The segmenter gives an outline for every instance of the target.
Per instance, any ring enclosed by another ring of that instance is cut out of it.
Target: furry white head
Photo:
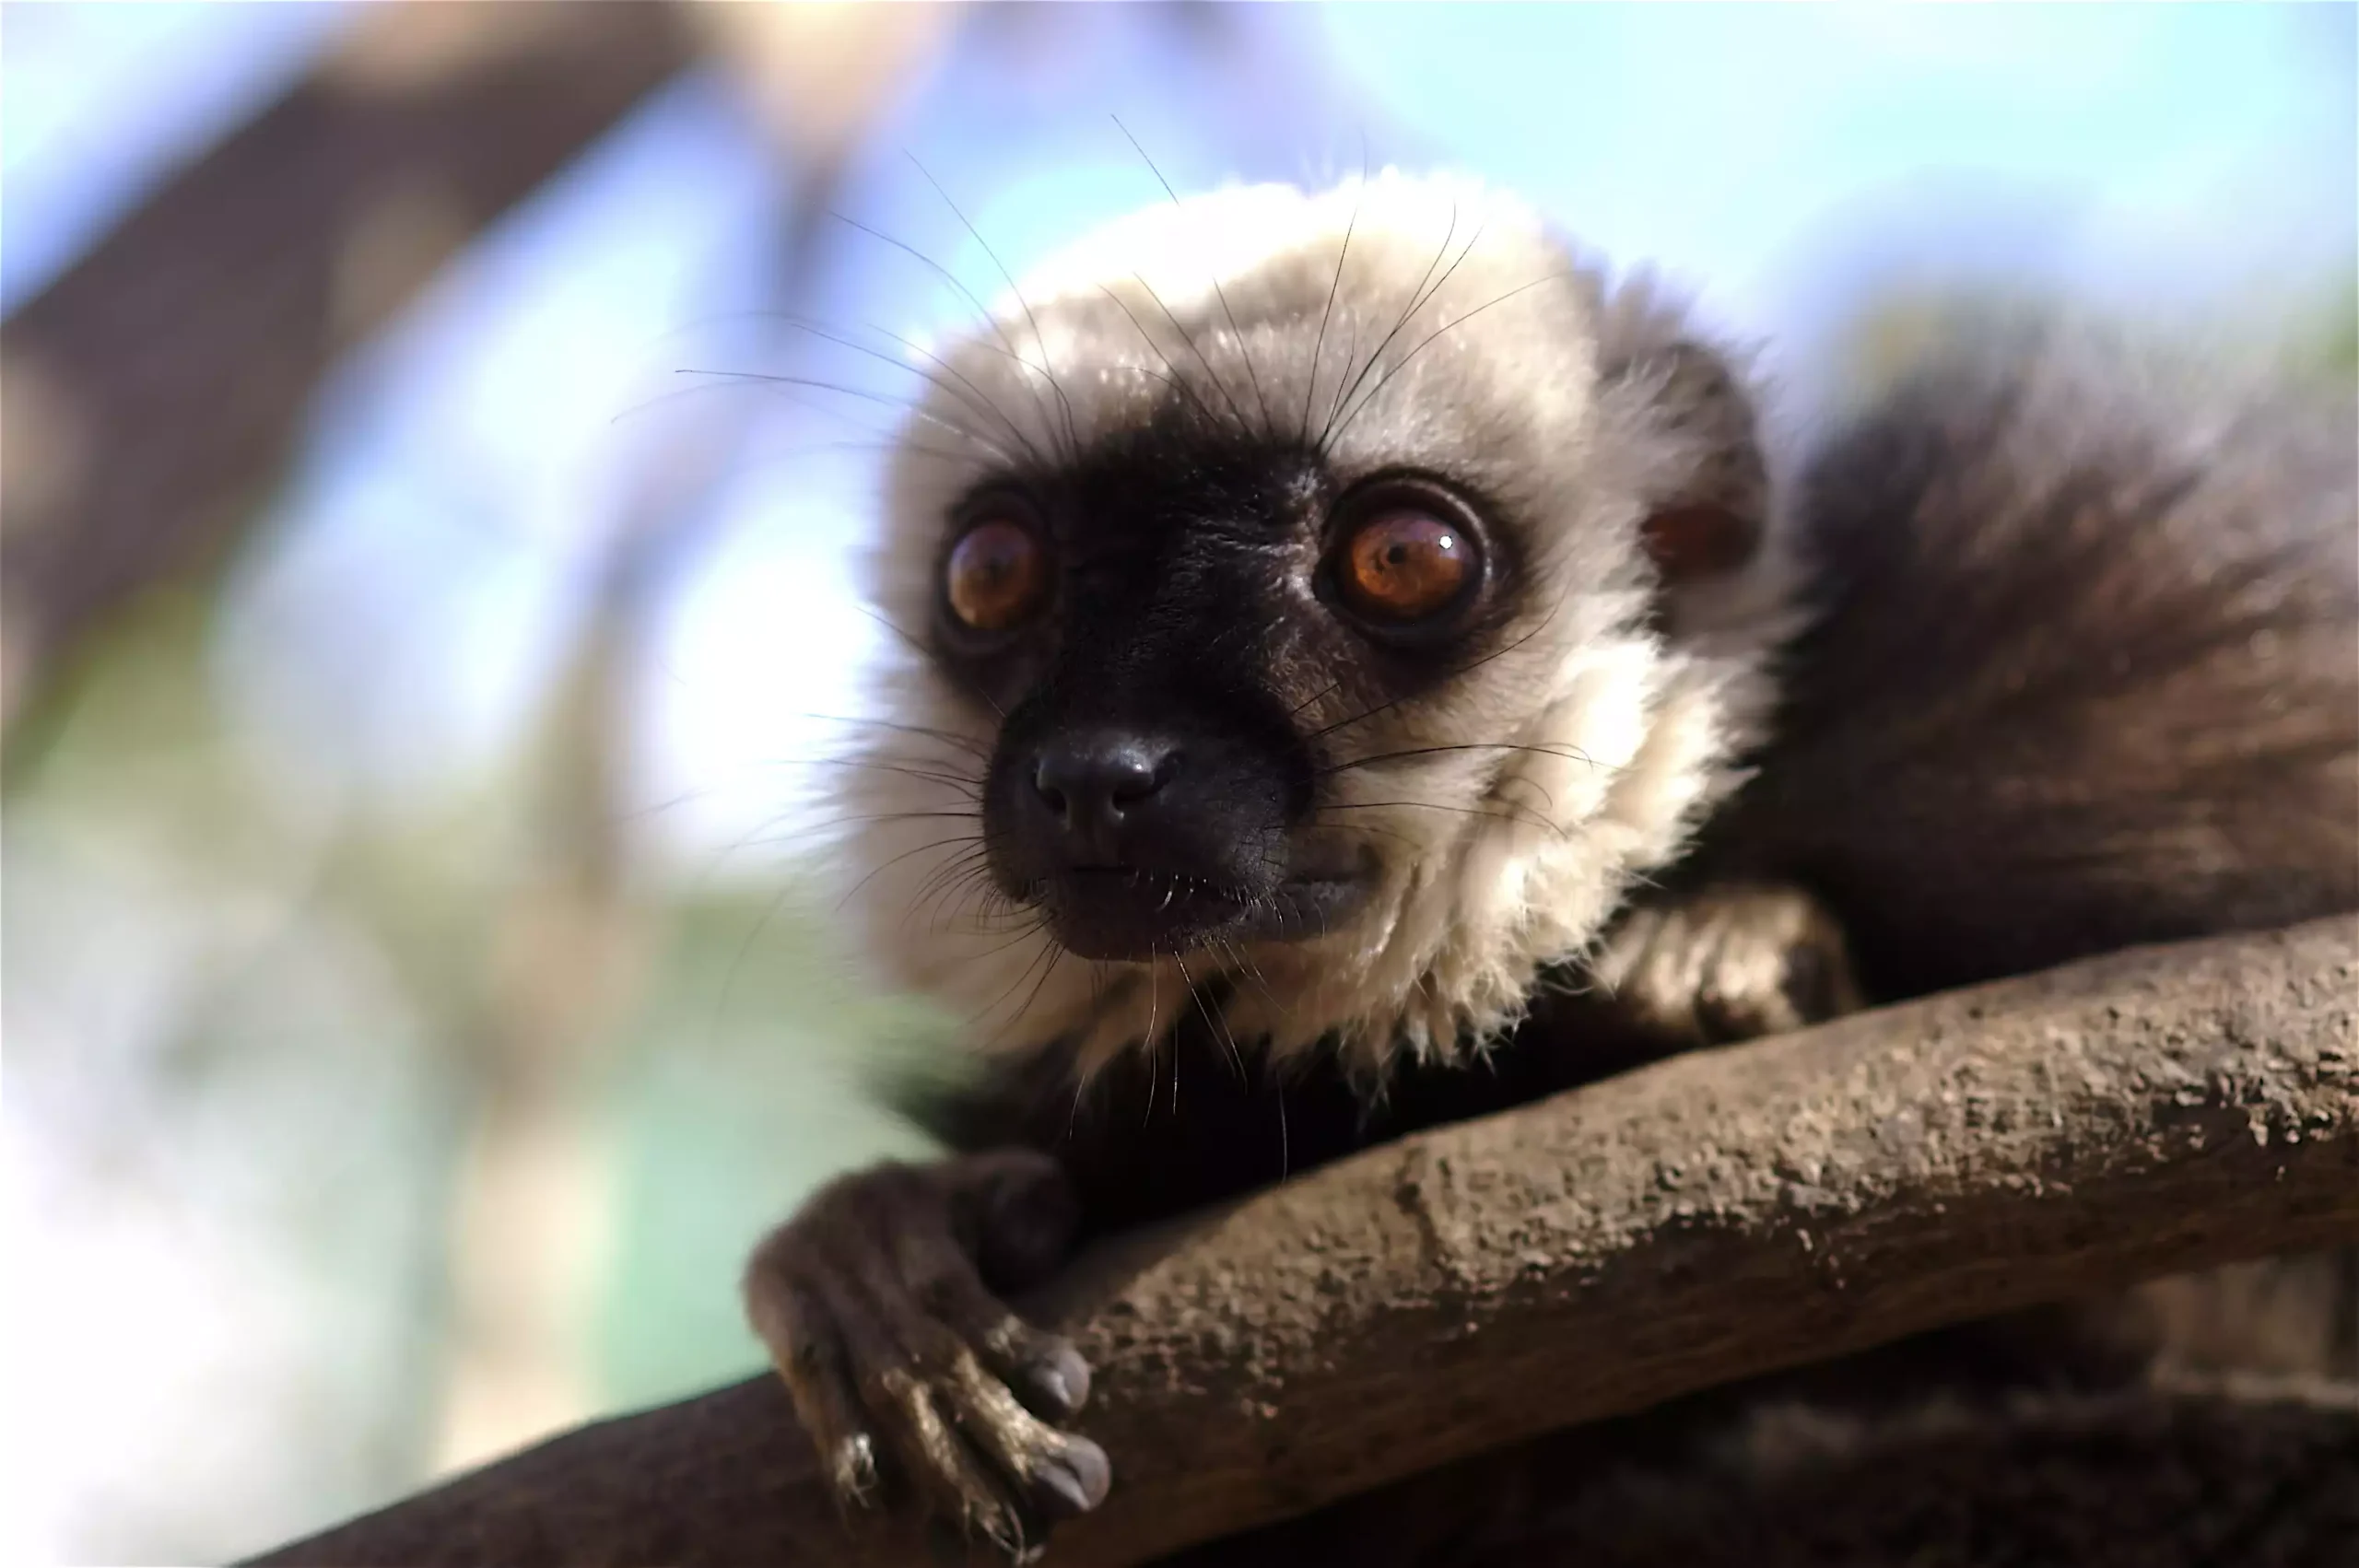
[[[1473,1050],[1515,1019],[1544,969],[1581,960],[1632,887],[1675,859],[1700,815],[1730,788],[1768,696],[1763,657],[1788,629],[1787,563],[1750,404],[1735,374],[1640,283],[1617,287],[1571,256],[1522,203],[1471,181],[1386,174],[1315,194],[1283,186],[1236,188],[1150,207],[1095,233],[1021,283],[984,331],[923,359],[933,389],[905,425],[864,588],[914,645],[940,609],[943,550],[960,499],[1010,469],[1063,465],[1182,410],[1201,426],[1314,446],[1338,483],[1403,467],[1450,477],[1496,505],[1532,591],[1508,633],[1429,693],[1371,705],[1341,674],[1297,671],[1295,717],[1318,762],[1315,832],[1374,865],[1373,889],[1333,929],[1282,941],[1230,941],[1127,961],[1089,961],[1062,947],[1042,923],[990,897],[978,804],[1003,708],[935,658],[913,653],[886,673],[866,766],[843,770],[855,833],[848,864],[869,947],[895,979],[961,1010],[979,1046],[1024,1049],[1072,1040],[1085,1069],[1124,1048],[1153,1048],[1191,1009],[1219,1008],[1221,1028],[1284,1057],[1322,1041],[1373,1067],[1395,1053]],[[1673,582],[1642,536],[1650,520],[1698,500],[1744,516],[1763,542],[1740,568]]]

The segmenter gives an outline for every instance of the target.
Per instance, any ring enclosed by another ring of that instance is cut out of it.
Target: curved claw
[[[885,1505],[887,1471],[911,1504],[1021,1560],[1036,1548],[1049,1525],[1097,1506],[1110,1486],[1110,1466],[1098,1445],[1050,1424],[1069,1418],[1088,1398],[1089,1367],[1068,1340],[1023,1321],[985,1282],[985,1258],[1001,1281],[1022,1283],[1017,1265],[1043,1273],[1071,1248],[1077,1210],[1062,1172],[1046,1156],[1011,1151],[922,1166],[886,1164],[832,1183],[758,1247],[745,1279],[749,1314],[821,1452],[831,1488],[847,1508]]]

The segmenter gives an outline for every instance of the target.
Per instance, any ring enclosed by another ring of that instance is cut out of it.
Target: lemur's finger
[[[1085,1403],[1092,1383],[1088,1365],[1066,1338],[1029,1326],[990,1291],[964,1258],[933,1258],[912,1259],[911,1278],[915,1295],[922,1307],[976,1352],[985,1365],[1009,1384],[1035,1413],[1055,1421],[1069,1416]]]
[[[744,1284],[749,1317],[789,1391],[798,1415],[818,1450],[831,1490],[843,1504],[866,1507],[877,1500],[879,1480],[875,1440],[858,1392],[845,1344],[826,1303],[809,1281],[796,1279],[792,1245],[774,1238],[757,1252]]]

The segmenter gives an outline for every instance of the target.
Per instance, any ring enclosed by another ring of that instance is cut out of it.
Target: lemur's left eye
[[[984,633],[1010,632],[1036,615],[1047,601],[1050,577],[1045,546],[1033,528],[1009,516],[987,516],[967,530],[952,546],[945,565],[944,591],[952,614],[969,630]]]
[[[1470,528],[1408,496],[1383,498],[1365,509],[1339,538],[1330,556],[1328,569],[1334,594],[1351,613],[1378,628],[1408,630],[1441,620],[1466,605],[1478,584],[1482,568],[1478,544]]]

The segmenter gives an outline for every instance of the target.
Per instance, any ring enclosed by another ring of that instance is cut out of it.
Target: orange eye
[[[1350,609],[1373,621],[1398,625],[1424,620],[1457,604],[1475,575],[1473,544],[1461,530],[1428,513],[1404,509],[1380,512],[1349,534],[1335,568],[1334,584]]]
[[[989,519],[969,529],[954,545],[946,561],[945,587],[949,606],[961,624],[977,632],[999,632],[1013,629],[1035,614],[1046,600],[1050,576],[1045,549],[1032,530],[1006,519]]]

